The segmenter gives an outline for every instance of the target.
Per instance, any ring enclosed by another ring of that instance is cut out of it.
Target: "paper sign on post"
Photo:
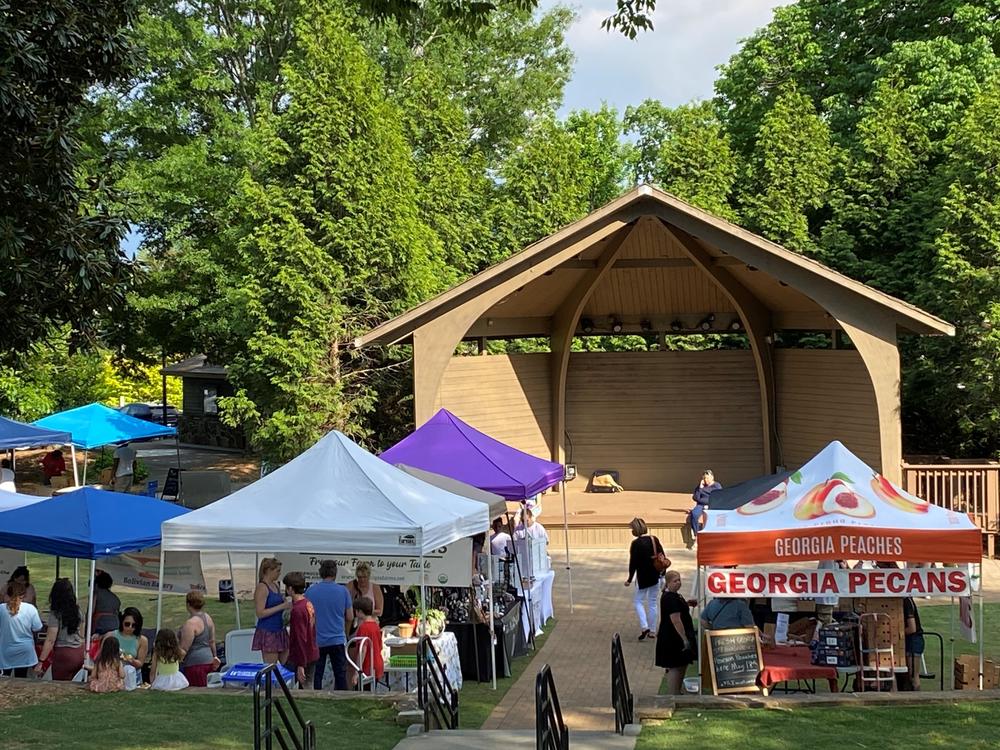
[[[785,613],[779,613],[777,616],[774,638],[776,644],[782,644],[787,642],[788,638],[789,619],[789,614]]]

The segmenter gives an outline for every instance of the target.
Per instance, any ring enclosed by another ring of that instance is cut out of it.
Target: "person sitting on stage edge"
[[[715,598],[710,601],[701,612],[700,621],[702,628],[706,630],[717,630],[752,627],[755,625],[754,619],[746,600],[737,598]]]
[[[702,477],[692,496],[695,503],[689,514],[692,532],[696,535],[704,525],[704,513],[708,506],[710,494],[716,490],[721,489],[722,485],[716,481],[712,469],[706,469],[703,473]]]
[[[661,616],[656,647],[655,662],[656,666],[665,668],[668,687],[667,694],[678,695],[682,693],[683,681],[688,665],[696,660],[695,633],[689,609],[690,601],[686,601],[679,593],[682,583],[680,573],[674,570],[668,570],[665,575],[665,586],[660,603]]]
[[[204,595],[197,591],[189,591],[186,596],[186,607],[190,617],[182,627],[180,637],[180,648],[185,654],[181,664],[182,670],[191,687],[207,687],[207,675],[217,669],[221,663],[216,654],[215,631],[215,624],[211,617],[203,611],[204,603]]]
[[[283,596],[277,583],[281,570],[281,564],[278,559],[268,557],[260,561],[258,581],[254,594],[255,610],[258,619],[251,646],[252,650],[261,651],[264,663],[271,664],[285,661],[288,649],[288,635],[283,622],[283,613],[292,607],[292,602]]]
[[[306,592],[306,597],[313,605],[316,615],[317,644],[319,649],[319,660],[316,666],[313,685],[315,690],[321,690],[327,659],[331,661],[334,678],[334,690],[347,690],[346,661],[346,634],[350,631],[354,616],[351,597],[346,587],[336,582],[337,564],[335,560],[325,560],[320,563],[319,573],[322,580],[311,585]]]
[[[637,581],[633,601],[641,630],[638,640],[642,641],[655,636],[650,629],[657,627],[657,601],[659,594],[659,580],[662,573],[655,567],[654,558],[663,550],[658,538],[648,533],[648,527],[642,518],[634,518],[630,523],[632,534],[635,538],[630,545],[628,577],[624,586],[631,586],[633,578]]]
[[[121,601],[111,590],[113,580],[110,574],[102,570],[97,570],[94,578],[95,590],[93,621],[93,632],[97,635],[103,635],[118,628],[120,621]]]
[[[54,582],[49,597],[49,610],[46,638],[39,657],[41,662],[34,668],[39,672],[43,672],[43,666],[51,656],[52,680],[57,681],[70,681],[83,666],[85,654],[82,629],[83,619],[72,584],[67,578],[60,578]]]
[[[300,689],[312,689],[316,663],[319,659],[319,650],[316,640],[316,614],[313,605],[304,595],[306,587],[304,574],[298,572],[290,572],[284,576],[283,581],[286,588],[286,595],[292,599],[292,606],[289,625],[289,646],[286,667],[294,673]]]

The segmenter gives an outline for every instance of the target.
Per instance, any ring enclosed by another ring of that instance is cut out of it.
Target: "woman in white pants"
[[[636,585],[634,596],[634,604],[641,632],[637,640],[653,639],[658,625],[657,614],[661,570],[657,568],[656,559],[664,552],[658,538],[649,534],[647,525],[642,518],[634,518],[630,524],[634,539],[631,544],[629,555],[629,574],[624,586],[631,586],[634,578]],[[662,560],[669,566],[669,561],[663,556]]]

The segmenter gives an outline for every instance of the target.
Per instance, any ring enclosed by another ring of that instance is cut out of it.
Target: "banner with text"
[[[863,597],[908,597],[912,596],[953,597],[968,596],[971,592],[970,574],[968,568],[951,568],[937,569],[927,568],[836,570],[739,568],[735,569],[709,569],[706,576],[706,591],[708,598],[761,597],[801,597],[810,598],[824,596]]]
[[[156,592],[159,585],[159,570],[160,552],[158,547],[102,559],[97,562],[98,568],[108,572],[117,586]],[[199,552],[170,552],[165,553],[163,592],[185,594],[191,591],[207,592]]]
[[[292,553],[276,553],[276,557],[282,562],[282,573],[297,571],[305,574],[307,582],[317,581],[319,564],[326,559],[336,560],[338,567],[337,582],[346,583],[354,578],[356,566],[363,561],[370,565],[373,583],[406,586],[420,584],[420,555],[352,555]],[[439,548],[424,556],[424,584],[434,586],[465,587],[472,585],[472,539],[463,539]]]
[[[26,556],[24,551],[5,548],[0,548],[0,582],[5,586],[7,581],[9,580],[15,568],[19,566],[25,565]]]

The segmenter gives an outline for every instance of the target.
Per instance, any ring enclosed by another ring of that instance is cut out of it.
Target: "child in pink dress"
[[[121,656],[120,644],[116,637],[111,636],[104,639],[89,681],[89,691],[99,693],[117,692],[124,690],[125,674]]]

